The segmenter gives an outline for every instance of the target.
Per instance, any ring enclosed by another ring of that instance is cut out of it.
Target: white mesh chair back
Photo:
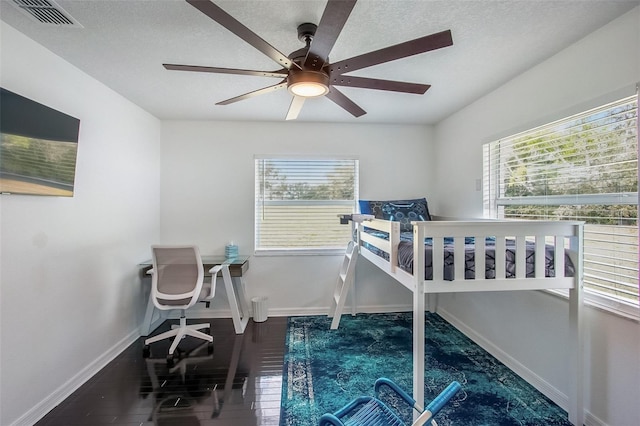
[[[203,293],[204,270],[198,247],[194,246],[152,246],[152,257],[154,273],[152,279],[152,295],[154,303],[159,309],[186,309],[207,296]]]

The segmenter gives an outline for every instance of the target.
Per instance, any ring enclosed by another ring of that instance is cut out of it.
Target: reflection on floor
[[[109,424],[116,425],[175,425],[192,426],[222,425],[249,426],[278,425],[279,421],[283,362],[287,319],[275,317],[261,323],[249,323],[244,334],[235,335],[231,319],[194,320],[189,322],[210,322],[214,340],[214,354],[208,355],[206,342],[186,337],[180,345],[181,355],[170,369],[166,363],[166,356],[170,343],[169,339],[151,345],[151,358],[142,358],[143,338],[131,346],[40,421],[36,426],[89,425]],[[165,322],[154,334],[167,330],[171,325]]]

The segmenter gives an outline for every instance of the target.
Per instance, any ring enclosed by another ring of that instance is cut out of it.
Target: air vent
[[[21,11],[38,22],[49,25],[72,27],[78,27],[82,28],[82,25],[72,17],[53,0],[12,0],[12,3]]]

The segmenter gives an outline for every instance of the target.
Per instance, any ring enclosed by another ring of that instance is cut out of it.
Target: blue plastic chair
[[[362,396],[355,399],[333,414],[329,413],[322,415],[318,426],[407,426],[390,407],[376,397]],[[377,395],[381,386],[386,385],[400,397],[406,403],[421,414],[411,425],[413,426],[424,425],[438,426],[433,418],[462,387],[456,380],[449,384],[427,407],[424,411],[417,405],[415,400],[388,378],[381,378],[375,381],[374,389]]]

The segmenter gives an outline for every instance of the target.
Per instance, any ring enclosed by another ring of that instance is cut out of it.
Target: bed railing
[[[425,293],[452,292],[452,283],[456,283],[454,292],[471,291],[513,290],[516,279],[521,290],[550,289],[568,289],[574,287],[574,277],[564,275],[566,259],[575,267],[581,257],[581,246],[579,242],[582,234],[582,223],[570,221],[526,221],[504,220],[480,220],[476,221],[445,221],[413,222],[413,241],[429,241],[431,258],[428,257],[423,245],[413,244],[413,271],[424,271],[426,266],[431,273],[429,277],[425,277]],[[363,255],[408,287],[413,288],[411,281],[421,279],[410,270],[401,269],[398,264],[398,249],[400,242],[400,223],[375,219],[359,225],[358,237]],[[476,271],[485,271],[487,258],[484,254],[489,247],[491,253],[490,258],[495,259],[494,266],[495,276],[490,278]],[[473,256],[474,272],[472,277],[466,270],[469,256]],[[553,259],[553,276],[547,275],[547,255]],[[507,254],[514,256],[511,267],[507,267]],[[375,234],[364,232],[364,227],[380,231]],[[445,265],[445,251],[449,253],[448,259],[453,265]],[[376,251],[388,253],[387,259],[382,258]],[[527,265],[527,259],[533,259],[533,264]],[[512,272],[515,267],[515,274],[509,274],[508,270]]]

